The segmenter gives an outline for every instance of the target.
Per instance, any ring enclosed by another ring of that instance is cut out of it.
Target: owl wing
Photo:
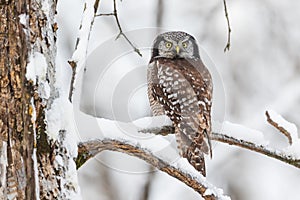
[[[182,83],[182,88],[186,91],[185,96],[181,96],[180,99],[185,100],[181,102],[181,114],[182,118],[180,122],[177,126],[181,139],[181,147],[186,154],[184,155],[195,169],[201,172],[205,176],[206,174],[204,153],[212,155],[210,139],[211,129],[211,116],[212,94],[213,87],[210,73],[200,59],[194,60],[188,60],[180,59],[176,63],[181,75],[178,80]],[[188,139],[183,140],[186,136]]]
[[[148,97],[152,113],[155,116],[164,115],[165,113],[162,105],[156,97],[158,97],[157,96],[156,92],[159,91],[158,79],[157,74],[157,65],[156,67],[157,62],[155,61],[154,61],[149,64],[147,72],[147,79],[148,87],[147,89]]]
[[[182,72],[187,80],[192,86],[195,93],[197,97],[197,101],[199,112],[196,112],[196,115],[192,115],[195,124],[199,123],[198,124],[198,129],[197,134],[194,138],[194,143],[201,145],[201,151],[207,153],[209,152],[210,156],[212,156],[211,144],[210,140],[211,128],[211,115],[212,97],[213,89],[212,78],[208,70],[200,59],[192,60],[188,61],[193,67],[189,68],[189,70],[184,70]],[[203,140],[203,136],[207,139],[208,147]]]

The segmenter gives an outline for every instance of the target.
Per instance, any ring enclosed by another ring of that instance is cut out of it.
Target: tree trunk
[[[55,43],[57,26],[55,22],[56,1],[28,0],[0,0],[0,114],[0,199],[69,199],[69,194],[77,194],[77,185],[68,180],[66,175],[74,164],[71,153],[64,145],[64,139],[69,132],[58,127],[57,131],[49,126],[51,115],[57,108],[52,104],[62,98],[56,85],[56,67],[55,63],[56,49]]]

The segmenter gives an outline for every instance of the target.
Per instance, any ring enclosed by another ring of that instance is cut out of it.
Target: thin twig
[[[113,16],[115,14],[113,13],[102,13],[100,14],[96,14],[95,17],[106,16]]]
[[[292,139],[291,135],[284,127],[280,126],[277,122],[276,123],[273,119],[272,120],[268,111],[266,111],[265,114],[267,118],[267,121],[274,127],[278,130],[285,136],[286,136],[290,145],[292,145],[293,142]]]
[[[155,169],[151,164],[148,168],[149,171],[146,178],[147,179],[142,191],[141,198],[139,199],[144,200],[148,200],[150,198],[151,186],[152,186],[155,175],[155,171],[154,171]]]
[[[158,0],[157,4],[156,15],[156,26],[158,27],[162,27],[163,18],[164,10],[164,4],[163,0]]]
[[[77,62],[73,61],[74,60],[69,60],[68,62],[71,67],[72,71],[70,86],[69,93],[69,101],[72,102],[72,97],[74,89],[74,86],[76,74]]]
[[[156,168],[176,178],[200,194],[204,199],[208,200],[225,199],[229,199],[216,189],[213,188],[215,187],[205,180],[205,179],[200,173],[196,175],[197,174],[190,174],[183,169],[179,167],[174,167],[169,163],[155,155],[151,152],[146,149],[144,149],[137,145],[133,145],[123,140],[121,141],[113,139],[105,139],[101,140],[95,140],[83,142],[79,144],[78,149],[78,155],[90,154],[86,157],[93,157],[104,150],[108,150],[120,152],[139,158],[145,161]],[[206,193],[206,191],[209,187],[209,192]]]
[[[101,16],[114,16],[116,22],[119,30],[119,32],[116,38],[117,39],[122,36],[125,38],[125,39],[133,49],[139,56],[143,56],[142,55],[139,49],[131,42],[127,36],[123,31],[119,20],[117,8],[116,0],[113,0],[113,13],[102,14],[98,14],[94,16],[96,17]]]
[[[117,39],[122,35],[131,46],[134,50],[139,56],[142,56],[141,52],[139,50],[128,38],[124,33],[122,29],[121,25],[119,21],[117,9],[116,0],[113,0],[114,4],[114,15],[119,31],[119,33],[117,37],[115,38]]]
[[[226,0],[223,0],[224,8],[225,16],[227,23],[228,34],[227,35],[227,41],[226,45],[224,49],[224,52],[229,51],[231,43],[231,28],[229,18],[227,7]]]
[[[118,194],[118,193],[114,192],[118,189],[115,187],[117,187],[113,182],[113,180],[111,172],[112,172],[111,169],[106,166],[102,165],[100,165],[100,169],[98,165],[97,167],[97,171],[99,171],[101,178],[101,187],[103,187],[103,192],[107,197],[107,199],[111,200],[115,200],[119,199]]]

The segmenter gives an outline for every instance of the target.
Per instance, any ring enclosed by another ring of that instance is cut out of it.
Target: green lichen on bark
[[[93,154],[92,156],[90,152],[81,142],[78,146],[78,154],[76,158],[75,157],[76,168],[78,169],[88,160],[94,156]]]

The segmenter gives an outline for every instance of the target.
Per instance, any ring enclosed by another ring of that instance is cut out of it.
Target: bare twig
[[[153,181],[153,180],[155,176],[155,171],[154,173],[155,168],[152,166],[150,166],[148,167],[149,171],[147,175],[147,179],[145,184],[143,188],[142,194],[140,199],[143,200],[148,200],[150,195],[151,188]]]
[[[289,144],[292,145],[292,141],[293,143],[291,135],[285,128],[281,126],[271,118],[269,112],[267,111],[266,110],[265,114],[267,118],[267,121],[274,127],[280,131],[283,135],[287,137]]]
[[[104,16],[113,16],[115,14],[113,13],[103,13],[95,15],[95,17]]]
[[[300,168],[300,160],[296,159],[291,156],[287,155],[282,152],[280,154],[280,151],[272,149],[266,146],[261,145],[257,145],[251,142],[243,140],[240,140],[223,134],[217,133],[212,133],[210,139],[213,140],[229,144],[229,145],[233,145],[246,149],[271,157],[299,168]],[[147,129],[141,130],[138,132],[147,133],[152,133],[158,135],[164,135],[173,134],[174,132],[174,127],[172,126],[164,126],[161,128]]]
[[[97,171],[99,171],[101,175],[101,187],[103,187],[103,192],[107,197],[107,199],[111,200],[115,200],[119,199],[118,194],[115,192],[116,190],[117,189],[115,184],[113,183],[112,178],[111,169],[106,166],[100,165],[100,169],[98,165],[97,167]]]
[[[102,16],[114,16],[116,22],[119,30],[119,32],[116,38],[117,39],[122,36],[125,38],[125,39],[133,49],[139,56],[143,56],[142,55],[139,49],[131,42],[127,36],[123,31],[119,20],[117,8],[116,0],[113,0],[113,13],[102,14],[98,14],[96,15],[95,13],[95,17]]]
[[[156,25],[157,27],[161,27],[162,26],[163,18],[164,8],[164,4],[163,0],[158,0],[157,5],[157,7],[156,12],[157,10],[156,17]]]
[[[209,183],[205,179],[200,173],[196,176],[188,173],[183,169],[173,166],[169,163],[163,160],[146,149],[144,149],[137,145],[133,145],[126,142],[113,139],[104,139],[102,140],[94,140],[80,143],[78,147],[78,155],[88,154],[87,158],[92,157],[101,152],[105,150],[108,150],[120,152],[137,157],[145,161],[151,165],[175,178],[176,178],[190,187],[200,194],[204,199],[208,200],[225,199],[229,199],[219,192]],[[209,192],[206,192],[208,188],[209,188]]]
[[[77,62],[73,61],[74,60],[69,60],[68,62],[72,69],[72,73],[70,85],[69,94],[69,101],[72,102],[72,97],[74,89],[75,80],[76,74]]]
[[[225,16],[227,23],[228,34],[227,35],[227,41],[226,45],[224,49],[224,52],[229,51],[231,43],[231,30],[229,18],[227,7],[226,0],[223,0],[224,8]]]

